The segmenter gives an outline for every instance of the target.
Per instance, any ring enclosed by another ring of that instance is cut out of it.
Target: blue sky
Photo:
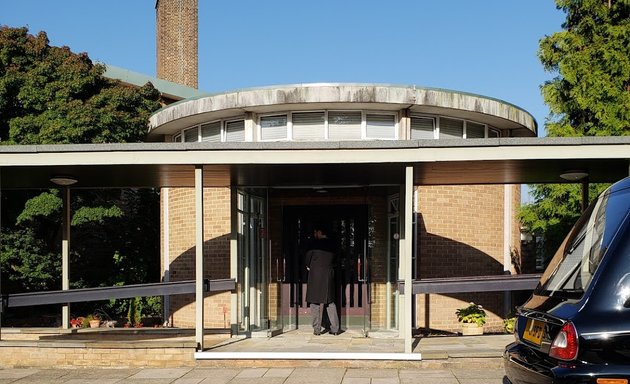
[[[540,85],[555,75],[544,72],[536,56],[540,38],[561,30],[564,14],[556,9],[553,0],[514,1],[510,0],[445,1],[427,0],[390,0],[386,1],[358,0],[277,1],[273,0],[223,1],[199,0],[199,88],[205,91],[215,92],[270,85],[321,82],[385,83],[444,88],[490,96],[515,104],[533,114],[539,125],[539,136],[544,135],[543,128],[548,111],[539,90]],[[32,34],[46,31],[52,45],[66,45],[76,52],[87,52],[92,59],[155,77],[155,0],[112,0],[102,1],[80,0],[4,0],[0,8],[0,24],[16,27],[27,26]]]

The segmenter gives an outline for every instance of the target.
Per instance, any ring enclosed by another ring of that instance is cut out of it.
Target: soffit
[[[194,165],[203,166],[205,186],[266,186],[293,187],[326,185],[341,186],[396,185],[404,183],[404,168],[409,165],[414,167],[415,185],[459,184],[550,183],[563,182],[559,175],[567,170],[578,169],[588,172],[590,182],[612,182],[627,176],[629,171],[630,138],[576,138],[571,139],[503,139],[471,141],[454,140],[449,143],[432,141],[397,141],[377,143],[353,142],[313,143],[297,145],[293,143],[253,143],[228,146],[204,143],[184,144],[75,145],[63,146],[5,146],[0,148],[0,175],[2,188],[50,188],[55,186],[49,181],[52,176],[68,175],[78,179],[77,188],[166,187],[194,187]]]

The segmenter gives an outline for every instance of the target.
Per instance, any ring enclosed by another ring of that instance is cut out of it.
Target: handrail
[[[540,274],[519,274],[517,275],[493,275],[458,277],[417,279],[413,281],[413,285],[412,294],[418,294],[454,293],[477,292],[506,291],[531,290],[535,289],[541,276]],[[405,284],[403,280],[399,280],[398,283],[399,292],[404,294]]]
[[[186,294],[195,293],[196,284],[195,280],[185,280],[187,281],[153,283],[122,286],[116,286],[62,290],[39,292],[31,292],[3,295],[1,308],[31,306],[38,305],[55,304],[128,298],[148,296],[160,296]],[[235,289],[236,285],[235,279],[204,279],[204,292],[212,292],[231,291]]]

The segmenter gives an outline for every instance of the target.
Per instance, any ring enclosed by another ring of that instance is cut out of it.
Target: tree
[[[0,140],[2,144],[47,144],[137,142],[144,138],[149,115],[159,107],[159,92],[149,83],[139,89],[104,77],[104,65],[93,63],[85,53],[75,54],[66,47],[51,47],[45,32],[30,36],[27,28],[0,27]],[[158,192],[151,190],[112,190],[73,191],[72,210],[72,287],[116,284],[145,282],[149,275],[156,275],[159,267],[159,234],[155,224],[159,215]],[[2,278],[3,290],[9,286],[12,292],[35,290],[60,289],[61,200],[57,189],[44,192],[3,191],[1,267],[8,278]],[[22,210],[14,209],[21,204]],[[126,256],[121,264],[121,255]],[[117,270],[122,265],[124,272]]]
[[[50,47],[46,34],[42,31],[36,36],[29,35],[27,28],[13,28],[2,26],[0,30],[0,113],[0,140],[6,144],[44,144],[137,142],[142,140],[146,133],[146,123],[151,112],[159,108],[159,93],[150,83],[138,89],[126,86],[119,82],[103,77],[105,67],[100,64],[94,64],[85,53],[74,54],[66,47]]]
[[[567,18],[562,31],[546,37],[540,41],[539,57],[545,69],[558,75],[542,86],[542,94],[551,111],[551,115],[546,124],[547,131],[550,136],[613,136],[630,134],[630,2],[617,0],[556,0],[557,7],[567,13]]]
[[[557,75],[540,87],[551,112],[546,122],[548,136],[605,136],[630,135],[630,2],[618,0],[556,0],[557,8],[563,10],[567,15],[562,31],[541,39],[538,55],[546,71]],[[550,257],[580,214],[581,188],[577,185],[532,185],[530,192],[534,198],[534,203],[522,207],[520,216],[524,226],[533,232],[543,235],[544,240],[542,252],[544,256]],[[604,189],[606,185],[590,185],[589,198],[593,199]]]

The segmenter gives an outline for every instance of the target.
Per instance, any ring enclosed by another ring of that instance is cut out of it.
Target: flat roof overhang
[[[537,124],[533,116],[526,111],[510,103],[490,97],[452,90],[420,87],[412,85],[364,84],[342,83],[316,83],[273,86],[239,90],[190,98],[168,105],[157,111],[150,117],[148,137],[153,140],[160,139],[162,135],[171,135],[192,126],[220,119],[241,117],[249,112],[261,114],[338,109],[384,111],[408,110],[409,114],[433,114],[478,121],[503,131],[509,131],[511,137],[528,137],[535,136],[537,132]]]
[[[79,180],[72,188],[194,187],[194,166],[203,165],[204,186],[262,186],[296,188],[322,185],[343,186],[399,185],[404,183],[404,168],[409,165],[414,166],[414,185],[554,183],[567,182],[558,176],[565,171],[578,169],[589,173],[589,182],[614,182],[629,175],[630,137],[592,137],[588,138],[511,138],[468,140],[416,140],[402,141],[234,143],[158,143],[27,146],[0,146],[0,186],[4,189],[35,189],[56,187],[49,178],[61,175],[70,176]]]

